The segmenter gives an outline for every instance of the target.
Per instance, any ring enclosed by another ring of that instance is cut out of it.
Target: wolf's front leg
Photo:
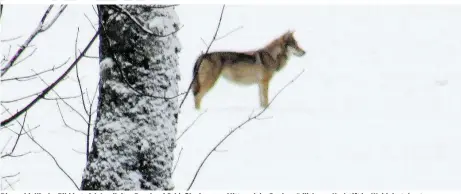
[[[260,101],[260,105],[262,108],[266,108],[268,105],[268,81],[264,81],[259,84]]]

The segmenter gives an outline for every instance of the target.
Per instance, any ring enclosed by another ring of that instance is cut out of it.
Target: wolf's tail
[[[198,93],[200,89],[200,83],[198,79],[199,78],[198,73],[199,75],[199,67],[202,62],[203,58],[203,55],[200,55],[197,59],[194,66],[193,70],[192,91],[194,96],[196,96]]]

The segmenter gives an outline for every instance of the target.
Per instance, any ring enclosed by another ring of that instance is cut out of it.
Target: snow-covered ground
[[[281,93],[260,120],[255,120],[246,125],[231,137],[210,157],[197,179],[193,189],[434,189],[461,189],[461,120],[461,26],[461,6],[345,5],[328,6],[300,5],[267,5],[241,6],[229,5],[225,10],[220,31],[222,35],[240,26],[244,27],[214,43],[211,50],[249,50],[262,46],[289,29],[295,30],[295,36],[307,53],[304,58],[292,58],[285,69],[275,76],[270,86],[270,98],[304,68],[302,76]],[[201,112],[194,109],[190,94],[181,111],[178,131],[183,131],[203,110],[208,110],[179,141],[178,150],[183,149],[174,177],[177,189],[186,189],[197,167],[209,150],[230,130],[242,122],[254,111],[258,111],[258,87],[237,87],[222,78],[204,99]],[[90,5],[70,5],[53,27],[33,42],[37,49],[34,55],[6,75],[29,75],[31,67],[39,71],[61,63],[69,57],[73,57],[76,28],[80,27],[79,46],[82,50],[94,32],[83,13],[96,21]],[[39,142],[57,157],[59,162],[79,184],[85,163],[85,156],[72,150],[85,151],[85,137],[64,127],[54,101],[43,101],[29,112],[27,121],[31,127],[41,125],[33,133]],[[178,34],[183,48],[180,57],[182,79],[180,86],[182,91],[186,89],[191,78],[195,58],[206,48],[201,38],[208,42],[213,35],[222,5],[180,5],[176,10],[184,26]],[[0,161],[0,175],[21,173],[14,189],[74,189],[73,185],[43,151],[20,158],[14,158]],[[47,5],[19,5],[13,6],[7,5],[4,10],[0,40],[22,35],[22,39],[12,42],[13,46],[22,43],[38,22]],[[33,82],[16,84],[2,83],[1,97],[4,101],[35,92],[46,86],[38,79]],[[99,68],[96,59],[85,59],[78,67],[91,95],[96,85]],[[71,77],[56,88],[62,96],[79,95],[74,72]],[[20,142],[17,153],[40,150],[24,136]],[[82,129],[86,127],[80,118],[65,108],[69,123]],[[0,142],[5,142],[12,133],[0,130]],[[64,69],[45,76],[50,84]],[[10,107],[14,110],[25,105],[30,99]],[[8,52],[8,45],[1,42],[2,55]],[[90,55],[97,55],[97,44],[91,48]],[[79,110],[83,110],[77,99],[72,101]]]

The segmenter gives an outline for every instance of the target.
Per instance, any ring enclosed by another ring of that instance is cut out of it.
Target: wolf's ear
[[[292,31],[290,30],[288,30],[283,36],[285,40],[290,38],[291,35],[292,37]]]

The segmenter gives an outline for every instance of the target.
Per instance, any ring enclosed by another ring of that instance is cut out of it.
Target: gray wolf
[[[293,55],[300,57],[304,56],[306,52],[299,46],[297,41],[294,36],[294,31],[288,31],[270,42],[266,46],[252,51],[242,52],[233,52],[219,51],[202,54],[198,57],[194,66],[193,72],[192,91],[194,95],[195,107],[198,110],[201,106],[202,99],[209,90],[214,86],[216,82],[221,76],[234,83],[241,85],[249,85],[258,84],[259,88],[260,102],[261,107],[265,108],[269,105],[268,96],[269,83],[274,74],[285,67],[290,56]]]

